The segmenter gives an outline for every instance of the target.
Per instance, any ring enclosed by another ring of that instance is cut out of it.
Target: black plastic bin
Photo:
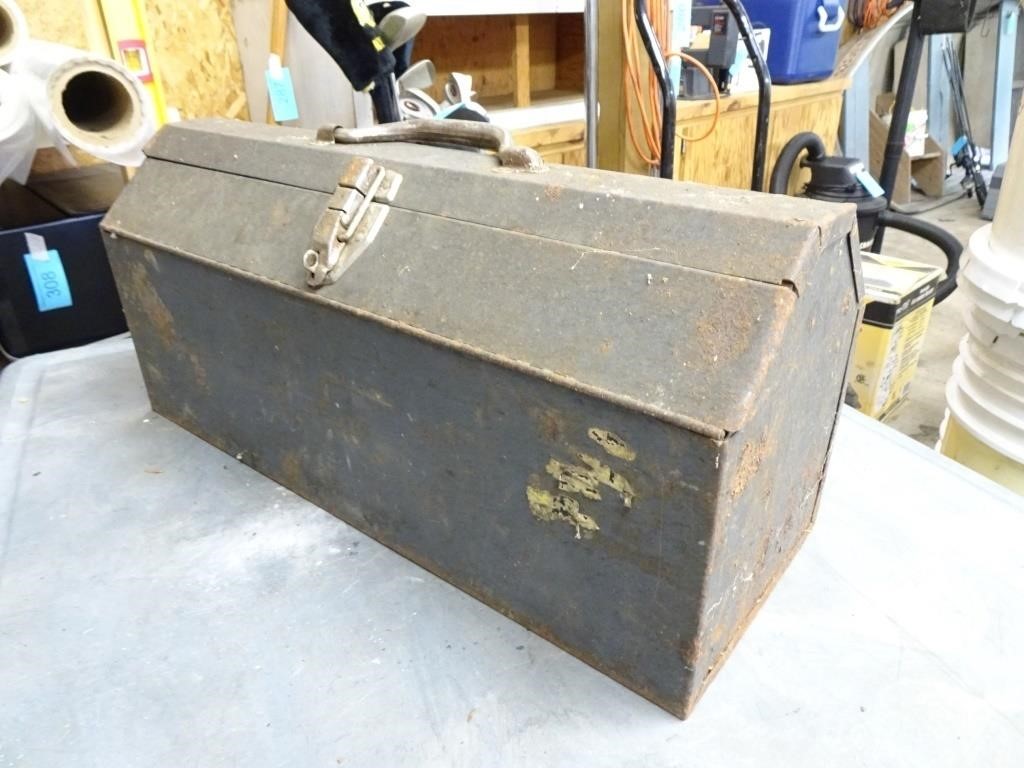
[[[78,345],[125,332],[127,328],[98,226],[104,214],[98,213],[30,226],[0,231],[0,345],[8,357],[19,357]]]

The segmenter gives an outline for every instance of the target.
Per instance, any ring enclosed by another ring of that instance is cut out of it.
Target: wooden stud
[[[89,50],[100,55],[111,57],[112,53],[104,18],[98,0],[81,0],[82,18],[82,25],[84,29]]]
[[[525,14],[520,14],[513,17],[514,40],[512,68],[513,74],[513,102],[515,107],[526,107],[530,105],[531,98],[530,77],[530,29],[529,16]]]
[[[598,129],[598,168],[619,171],[626,170],[626,159],[625,155],[626,133],[623,80],[625,73],[624,48],[622,42],[622,0],[598,0],[598,45],[600,52],[598,67],[598,99],[601,106],[601,117]]]

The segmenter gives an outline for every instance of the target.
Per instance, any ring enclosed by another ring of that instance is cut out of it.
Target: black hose
[[[674,179],[674,158],[676,123],[676,107],[677,95],[672,87],[667,65],[658,40],[651,23],[647,10],[646,0],[635,0],[634,7],[635,22],[657,78],[662,100],[662,110],[660,176],[667,179]]]
[[[938,247],[944,254],[947,260],[946,278],[937,285],[935,301],[936,306],[956,290],[956,280],[963,247],[959,240],[946,230],[928,222],[888,210],[880,213],[878,223],[880,227],[888,227],[920,237]]]
[[[921,30],[920,17],[920,3],[915,3],[907,38],[906,48],[886,143],[884,158],[879,180],[886,199],[891,202],[902,155],[905,147],[906,128],[912,104],[924,47],[924,36]],[[885,226],[880,224],[876,230],[875,237],[870,251],[880,254],[884,239]]]
[[[805,149],[810,160],[818,160],[825,156],[826,149],[821,137],[811,132],[801,132],[790,139],[780,152],[772,173],[769,184],[769,192],[776,194],[787,194],[790,175],[795,164]]]
[[[756,117],[756,126],[751,186],[752,191],[762,191],[764,186],[767,158],[767,148],[772,87],[770,74],[762,52],[755,39],[751,20],[741,0],[722,0],[737,21],[741,36],[758,80],[759,90],[759,99]]]

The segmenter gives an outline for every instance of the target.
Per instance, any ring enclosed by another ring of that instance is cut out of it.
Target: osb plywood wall
[[[87,24],[83,22],[83,17],[74,6],[75,2],[62,2],[58,0],[15,0],[24,13],[27,21],[31,37],[52,42],[57,42],[77,48],[89,49],[89,40]]]
[[[145,0],[146,18],[151,36],[150,49],[163,82],[166,104],[180,111],[182,118],[220,116],[248,119],[243,77],[234,31],[230,0]],[[102,23],[96,9],[99,0],[17,0],[25,13],[32,37],[82,48],[90,48],[90,42],[103,37],[105,32],[95,28]]]
[[[239,54],[234,32],[230,0],[147,0],[147,18],[167,104],[178,109],[183,118],[218,116],[245,119],[249,118]]]

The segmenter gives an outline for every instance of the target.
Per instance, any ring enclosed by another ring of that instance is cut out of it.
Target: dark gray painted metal
[[[107,217],[108,247],[154,409],[323,507],[677,714],[687,714],[798,545],[813,517],[858,315],[859,277],[851,251],[852,210],[789,198],[663,183],[654,180],[555,167],[545,174],[495,174],[493,158],[461,151],[399,145],[359,147],[359,152],[313,144],[308,134],[221,123],[164,129],[149,159]],[[333,178],[359,153],[400,171],[404,182],[379,236],[335,286],[308,290],[301,259]],[[596,461],[632,486],[632,505],[608,485],[559,492],[551,461],[584,468]],[[532,515],[527,490],[572,498],[598,531],[556,514]],[[618,434],[630,450],[602,447],[593,430]],[[666,219],[657,231],[635,226],[655,209]],[[684,237],[670,248],[666,228]],[[740,252],[759,241],[763,252]]]

